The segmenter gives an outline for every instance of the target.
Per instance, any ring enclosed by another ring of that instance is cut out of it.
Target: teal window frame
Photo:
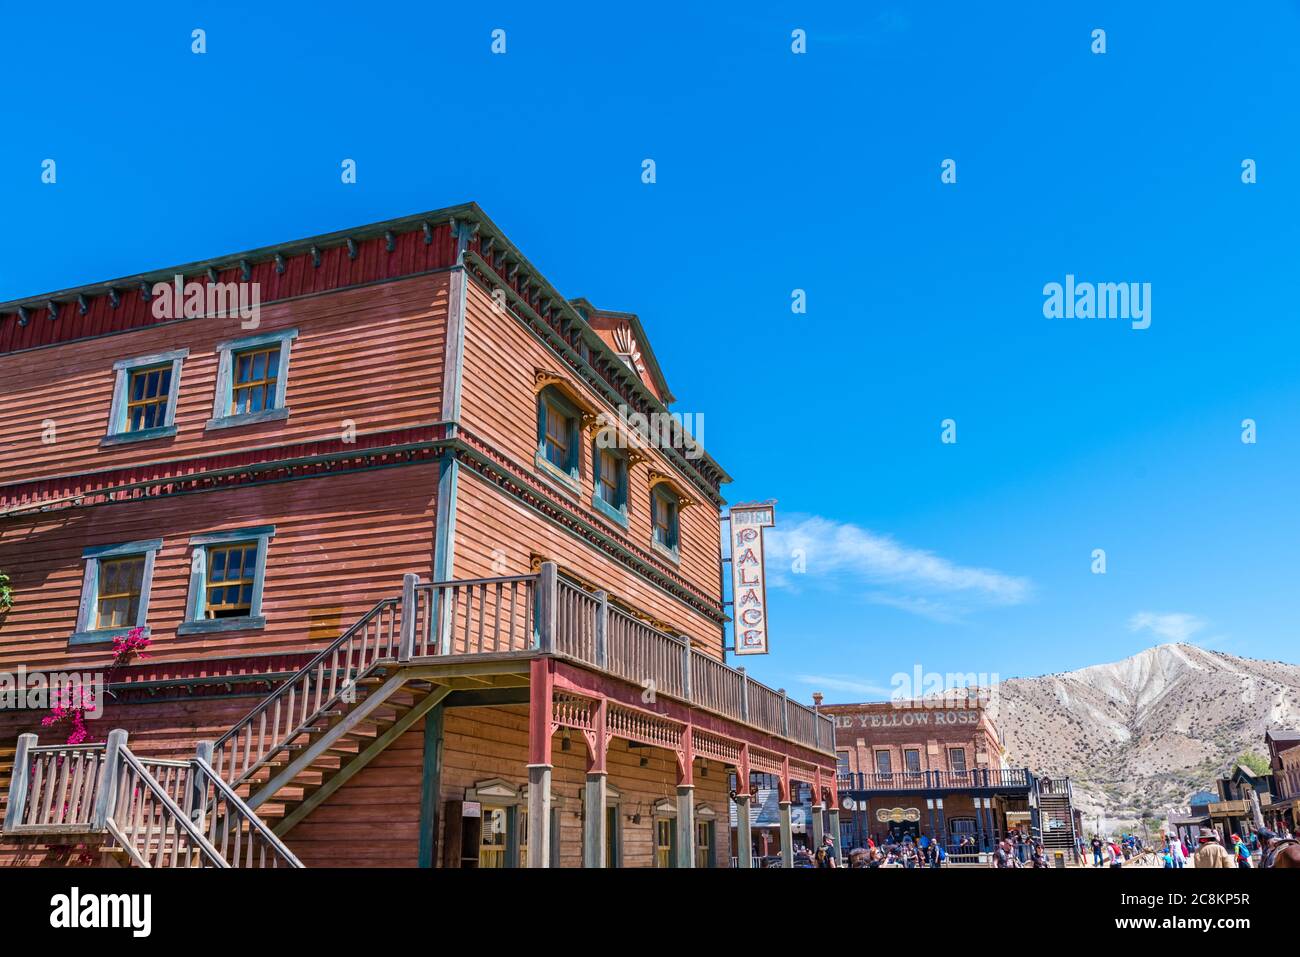
[[[217,345],[218,366],[212,416],[204,428],[210,430],[287,419],[290,413],[287,403],[287,387],[291,347],[299,333],[296,327],[227,341]],[[257,349],[263,349],[277,343],[279,347],[276,387],[273,405],[256,412],[233,414],[229,412],[233,391],[234,357],[241,353]]]
[[[596,510],[625,528],[629,522],[629,510],[628,479],[630,464],[626,454],[616,449],[601,448],[598,442],[592,442],[593,481],[592,504]],[[611,455],[619,464],[619,474],[616,486],[616,503],[609,503],[601,493],[602,487],[602,455]]]
[[[680,499],[662,483],[652,487],[650,492],[651,543],[654,548],[674,561],[678,561],[680,556]],[[668,542],[662,542],[657,538],[656,503],[661,503],[670,509],[670,521],[668,525]]]
[[[82,556],[85,563],[81,593],[75,629],[68,640],[71,645],[107,642],[137,627],[143,628],[146,636],[151,632],[147,624],[148,606],[153,574],[155,556],[162,546],[161,538],[117,544],[89,547],[84,550]],[[103,629],[95,627],[100,579],[100,562],[106,558],[144,557],[144,565],[136,623],[129,625]]]
[[[547,474],[557,478],[577,490],[581,484],[581,412],[552,385],[538,392],[537,405],[537,443],[536,465]],[[548,409],[554,409],[568,420],[569,460],[563,466],[552,462],[546,453]]]
[[[276,530],[274,524],[191,536],[189,543],[191,548],[190,577],[185,620],[177,628],[177,635],[201,634],[264,629],[266,621],[262,608],[267,552]],[[206,619],[208,547],[228,544],[257,543],[256,566],[249,613],[245,616]]]
[[[188,356],[189,349],[172,351],[120,360],[113,364],[115,379],[106,433],[99,445],[108,446],[174,436],[177,432],[175,420],[183,362]],[[147,429],[128,431],[127,417],[130,385],[135,373],[170,366],[169,388],[163,423]]]

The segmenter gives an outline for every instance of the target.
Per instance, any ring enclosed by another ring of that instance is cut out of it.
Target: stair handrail
[[[387,608],[397,608],[402,605],[398,599],[386,598],[379,601],[350,627],[264,698],[246,715],[214,741],[218,777],[236,786],[260,768],[262,764],[301,734],[321,712],[337,702],[351,681],[353,685],[381,660],[387,659],[378,653],[378,636],[376,640],[375,658],[358,668],[356,676],[349,674],[342,683],[337,683],[337,667],[324,668],[323,663],[355,638],[356,634]],[[289,730],[267,748],[264,741],[254,759],[246,748],[244,766],[238,774],[234,773],[238,753],[232,752],[229,769],[224,766],[224,746],[235,739],[244,728],[251,728],[254,721],[266,714],[272,706],[289,697],[291,710],[297,710],[297,702],[291,697],[301,689],[304,703],[308,700],[311,687],[305,680],[314,672],[323,673],[317,684],[317,703],[296,722],[290,714]],[[322,702],[320,694],[326,669],[331,677],[330,693]],[[393,658],[397,658],[397,647],[389,647]],[[351,671],[351,651],[346,670]],[[364,659],[366,645],[361,650]],[[400,629],[395,638],[400,640]]]
[[[194,777],[192,783],[198,790],[199,802],[198,825],[203,828],[206,815],[210,815],[210,823],[206,829],[214,840],[218,825],[216,809],[219,805],[218,795],[236,815],[235,827],[240,827],[245,824],[268,846],[277,860],[292,868],[304,868],[303,864],[283,842],[216,771],[202,755],[189,759]],[[215,794],[209,809],[206,784],[199,782],[200,775],[211,782]],[[238,867],[240,862],[236,859],[232,866]]]
[[[183,853],[179,845],[179,836],[183,833],[190,845],[210,867],[225,869],[231,866],[196,827],[188,815],[170,796],[123,740],[117,750],[117,760],[112,767],[114,778],[108,782],[112,803],[106,820],[107,829],[137,863],[147,863],[150,857],[148,842],[153,839],[154,826],[152,820],[144,834],[146,843],[143,854],[134,846],[140,835],[136,825],[118,820],[117,814],[124,809],[118,805],[128,779],[128,771],[133,772],[136,779],[162,808],[163,820],[158,836],[159,844],[156,860],[161,860],[164,851],[163,838],[174,826],[176,841],[171,851],[173,860],[178,853]],[[135,794],[128,796],[125,809],[129,813],[135,805]]]

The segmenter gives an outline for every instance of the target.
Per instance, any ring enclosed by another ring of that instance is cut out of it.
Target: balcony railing
[[[834,751],[834,720],[749,677],[743,669],[735,669],[691,645],[687,639],[664,633],[609,602],[605,591],[590,592],[573,582],[557,577],[551,565],[539,577],[541,615],[548,615],[547,593],[553,593],[554,623],[541,622],[538,646],[576,659],[634,683],[826,753]],[[553,642],[546,644],[546,627],[553,627]]]
[[[841,773],[838,777],[839,791],[890,791],[913,790],[966,790],[984,788],[1028,789],[1034,779],[1027,768],[975,769],[965,771],[910,771],[886,773],[872,772],[857,772]]]
[[[826,753],[833,751],[834,720],[748,677],[742,669],[736,669],[691,646],[687,639],[662,632],[610,601],[605,591],[592,592],[558,574],[553,563],[545,563],[540,573],[522,576],[425,583],[408,574],[401,603],[399,658],[539,651],[564,655],[625,680]],[[321,669],[332,673],[336,665],[327,652],[322,654]],[[378,655],[389,645],[382,640],[375,642]]]

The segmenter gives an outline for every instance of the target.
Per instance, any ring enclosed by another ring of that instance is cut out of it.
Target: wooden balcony
[[[841,773],[838,777],[838,788],[841,793],[856,794],[879,791],[888,792],[923,792],[988,791],[993,790],[1005,792],[1028,791],[1034,786],[1035,777],[1028,768],[995,768],[964,771],[925,771],[885,773],[869,772]],[[1050,781],[1051,793],[1068,793],[1068,779],[1061,778]]]
[[[614,602],[602,591],[591,592],[563,577],[548,563],[540,573],[524,576],[421,584],[408,575],[401,604],[407,629],[404,659],[512,654],[528,657],[543,654],[565,658],[630,683],[655,696],[663,695],[827,754],[834,751],[834,719],[795,701],[691,645],[690,640],[658,630]]]

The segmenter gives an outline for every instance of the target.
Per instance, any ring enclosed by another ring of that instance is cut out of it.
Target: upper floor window
[[[876,766],[877,773],[885,775],[891,774],[892,770],[891,763],[891,753],[886,750],[879,750],[875,752]]]
[[[267,549],[276,529],[273,525],[197,535],[191,538],[192,555],[190,585],[186,619],[178,628],[179,635],[207,632],[255,629],[265,627],[262,604]]]
[[[841,775],[849,774],[850,770],[850,755],[848,751],[836,751],[837,763],[837,773]]]
[[[654,544],[676,555],[679,541],[679,502],[670,492],[661,486],[657,486],[651,490],[651,513]]]
[[[921,771],[921,755],[919,749],[904,749],[904,756],[906,771],[910,774],[919,774]]]
[[[149,540],[88,548],[83,553],[85,567],[76,629],[70,639],[73,644],[110,640],[133,628],[146,626],[148,606],[155,554],[161,547],[161,540]]]
[[[116,377],[107,433],[101,444],[116,444],[171,436],[176,434],[175,417],[182,362],[188,356],[188,349],[118,361],[114,366]]]
[[[964,772],[967,770],[966,761],[966,756],[964,748],[950,748],[948,753],[949,755],[949,769],[954,772]]]
[[[549,386],[538,393],[538,463],[552,473],[574,483],[580,481],[580,446],[579,442],[581,414],[555,387]]]
[[[593,448],[593,477],[594,481],[593,504],[602,512],[626,527],[628,519],[628,461],[626,455],[617,449],[601,447],[597,442]]]
[[[212,419],[206,424],[211,429],[287,418],[289,411],[286,405],[287,377],[291,344],[298,334],[298,329],[287,329],[229,341],[218,345],[218,369]]]

